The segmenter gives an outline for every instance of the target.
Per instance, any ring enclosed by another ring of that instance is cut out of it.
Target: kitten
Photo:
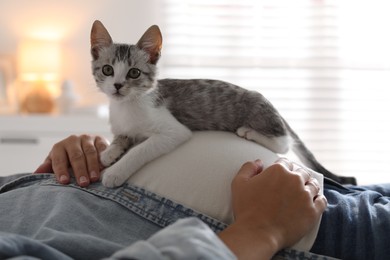
[[[97,85],[110,99],[110,121],[114,139],[112,143],[101,155],[100,159],[102,164],[109,167],[104,170],[102,181],[106,187],[116,187],[122,185],[131,175],[148,162],[174,149],[182,143],[191,138],[192,131],[205,130],[215,130],[235,132],[239,136],[256,142],[266,147],[276,153],[286,153],[290,146],[305,164],[328,177],[342,183],[354,182],[354,178],[340,177],[332,174],[319,164],[313,155],[289,126],[269,101],[263,97],[260,93],[247,90],[226,82],[200,79],[188,80],[169,79],[157,80],[157,70],[156,65],[159,59],[162,45],[162,38],[159,28],[155,25],[150,27],[135,45],[121,44],[115,44],[106,29],[100,21],[94,21],[91,32],[91,39],[92,69]]]

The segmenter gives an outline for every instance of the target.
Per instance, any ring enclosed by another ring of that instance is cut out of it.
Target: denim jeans
[[[335,185],[326,181],[325,180],[324,193],[328,201],[328,207],[324,214],[323,214],[319,232],[311,251],[318,254],[324,254],[338,258],[345,259],[390,259],[390,184],[363,186],[350,186],[344,187],[340,185]]]
[[[179,219],[196,216],[216,232],[223,230],[227,225],[212,218],[140,188],[126,184],[120,188],[114,189],[107,188],[98,183],[94,183],[86,188],[79,187],[74,182],[66,186],[58,184],[52,175],[27,175],[2,186],[0,190],[0,232],[16,234],[44,244],[44,246],[61,252],[64,256],[56,255],[56,259],[67,259],[65,255],[77,259],[98,259],[106,257],[139,240],[145,240],[156,232]],[[293,250],[283,250],[275,257],[279,259],[327,259],[307,252],[300,252]],[[43,251],[39,254],[44,255]],[[0,186],[2,185],[0,177]],[[53,256],[53,252],[49,253]]]

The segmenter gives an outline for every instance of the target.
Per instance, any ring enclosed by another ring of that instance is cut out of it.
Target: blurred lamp
[[[18,55],[18,65],[19,77],[22,83],[23,87],[21,95],[21,109],[23,112],[36,113],[50,113],[54,108],[54,96],[58,91],[58,84],[61,62],[61,50],[58,42],[38,40],[30,40],[22,42],[19,46]]]

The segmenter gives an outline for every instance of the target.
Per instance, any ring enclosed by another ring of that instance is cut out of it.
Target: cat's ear
[[[112,39],[107,30],[104,26],[100,21],[96,20],[93,24],[92,26],[90,39],[91,43],[91,53],[94,59],[98,59],[99,55],[99,51],[102,47],[106,47],[110,46],[113,42]]]
[[[153,64],[156,64],[159,58],[160,58],[162,45],[162,36],[159,28],[157,25],[153,25],[145,32],[139,41],[138,40],[137,46],[145,51],[149,54],[149,62]]]

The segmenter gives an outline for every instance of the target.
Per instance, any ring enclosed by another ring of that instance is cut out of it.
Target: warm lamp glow
[[[61,51],[58,42],[38,40],[23,41],[19,46],[18,55],[18,60],[19,78],[23,87],[20,88],[20,109],[22,112],[35,113],[49,113],[53,111],[55,105],[54,98],[58,91],[58,84],[61,60]]]
[[[60,47],[58,43],[49,41],[29,40],[21,43],[19,47],[18,56],[18,60],[19,74],[21,81],[43,81],[47,82],[51,81],[55,81],[59,79],[59,75],[61,60],[61,56]]]

